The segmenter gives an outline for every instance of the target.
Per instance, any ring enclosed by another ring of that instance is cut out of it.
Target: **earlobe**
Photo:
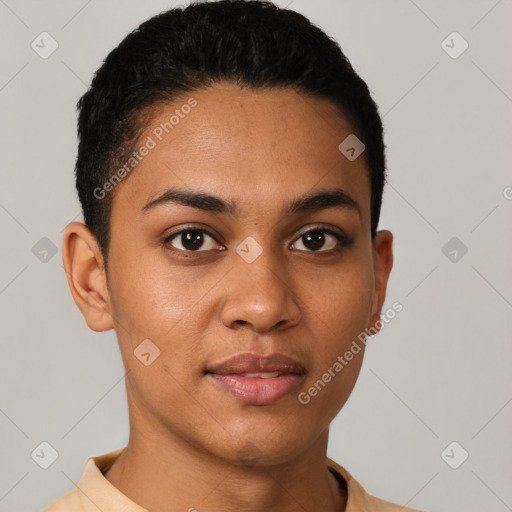
[[[63,263],[69,288],[75,302],[82,313],[87,324],[92,330],[100,332],[109,330],[114,327],[110,308],[110,301],[103,264],[103,258],[95,237],[83,223],[73,222],[66,226],[63,236],[62,249]]]
[[[377,331],[380,330],[381,322],[379,322],[382,309],[385,300],[388,280],[393,264],[393,251],[392,246],[393,240],[393,236],[391,232],[387,230],[377,232],[373,245],[374,275],[375,280],[373,302],[370,322],[370,326]]]

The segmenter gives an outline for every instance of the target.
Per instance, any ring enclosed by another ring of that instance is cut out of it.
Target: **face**
[[[225,84],[183,96],[183,100],[159,107],[139,142],[152,146],[129,176],[115,186],[111,217],[111,237],[108,262],[109,286],[105,296],[103,316],[80,308],[95,331],[115,327],[126,371],[132,428],[171,438],[237,464],[258,454],[261,463],[274,464],[296,456],[317,441],[348,398],[360,370],[365,345],[338,371],[332,370],[362,332],[379,318],[391,264],[391,233],[382,231],[373,243],[370,231],[370,184],[363,156],[350,162],[337,147],[353,130],[328,101],[310,98],[289,89],[253,92]],[[173,129],[161,130],[177,109],[181,114]],[[318,382],[330,368],[331,378]],[[95,283],[105,278],[98,271]],[[316,195],[316,200],[298,201]]]

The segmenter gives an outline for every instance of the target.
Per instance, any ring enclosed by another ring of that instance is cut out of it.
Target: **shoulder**
[[[347,503],[345,512],[357,512],[361,511],[370,512],[417,512],[419,511],[387,501],[369,494],[365,490],[357,480],[353,478],[351,474],[341,466],[327,457],[327,462],[328,468],[343,479],[346,483],[348,494],[347,499]]]
[[[126,507],[122,510],[139,512],[144,509],[127,507],[133,504],[105,479],[103,473],[116,459],[125,448],[122,448],[105,454],[94,456],[88,458],[79,481],[74,488],[53,502],[40,512],[98,512],[98,510],[103,510],[107,511],[108,507],[114,503],[121,504]]]
[[[66,494],[54,501],[46,508],[41,511],[44,512],[70,512],[71,510],[74,512],[81,512],[86,510],[83,506],[80,494],[76,488],[75,488]]]

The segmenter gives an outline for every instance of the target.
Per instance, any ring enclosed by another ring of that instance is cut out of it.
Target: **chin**
[[[279,465],[293,460],[304,450],[314,443],[316,436],[312,434],[308,436],[306,432],[299,432],[297,428],[284,428],[287,423],[283,422],[280,426],[273,425],[272,428],[259,430],[257,425],[226,440],[228,444],[223,456],[230,464],[244,466],[262,467]]]

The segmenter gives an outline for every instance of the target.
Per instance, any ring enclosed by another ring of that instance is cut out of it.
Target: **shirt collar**
[[[124,449],[124,447],[115,451],[94,457],[90,457],[87,461],[82,475],[77,484],[80,494],[81,501],[86,512],[98,512],[98,510],[116,512],[148,512],[147,509],[143,508],[132,501],[107,480],[103,473],[107,471]]]

